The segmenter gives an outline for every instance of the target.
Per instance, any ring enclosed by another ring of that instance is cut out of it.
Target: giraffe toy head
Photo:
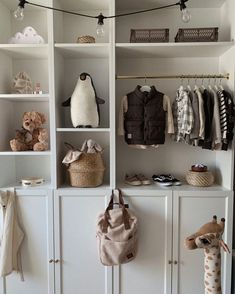
[[[207,223],[200,228],[197,232],[190,236],[185,239],[185,247],[190,250],[196,249],[199,248],[206,249],[214,247],[220,246],[225,250],[223,251],[229,252],[229,250],[227,246],[222,239],[223,231],[224,233],[225,220],[223,217],[220,222],[221,223],[217,223],[217,216],[213,216],[213,218],[211,222]]]

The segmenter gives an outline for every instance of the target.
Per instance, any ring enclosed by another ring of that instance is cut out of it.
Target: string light
[[[183,23],[184,22],[189,22],[191,18],[191,15],[187,8],[185,3],[189,1],[187,0],[180,0],[180,1],[176,3],[158,7],[142,10],[126,13],[119,14],[110,16],[104,16],[101,12],[98,16],[94,16],[66,10],[47,6],[30,2],[26,0],[19,0],[19,3],[17,8],[13,15],[18,20],[23,20],[24,16],[24,12],[25,4],[43,8],[61,12],[69,14],[93,19],[97,19],[97,24],[96,33],[98,37],[102,37],[105,35],[104,24],[104,19],[109,19],[127,16],[138,14],[146,13],[149,12],[168,8],[176,6],[180,6],[181,15]]]

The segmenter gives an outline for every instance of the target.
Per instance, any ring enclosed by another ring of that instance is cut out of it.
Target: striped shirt
[[[219,100],[219,106],[220,122],[222,137],[223,141],[226,141],[227,137],[228,124],[227,117],[226,108],[226,104],[225,97],[222,90],[219,90],[217,93]]]

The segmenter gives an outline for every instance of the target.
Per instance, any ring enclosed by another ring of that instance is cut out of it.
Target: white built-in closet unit
[[[79,35],[95,35],[96,21],[42,9],[36,9],[26,5],[24,21],[16,22],[11,15],[19,2],[15,0],[0,0],[0,187],[16,186],[20,219],[25,235],[22,251],[22,255],[25,283],[15,273],[0,281],[0,294],[71,294],[75,293],[84,294],[156,294],[196,294],[203,293],[203,251],[186,251],[183,245],[184,238],[195,231],[215,214],[226,219],[225,240],[232,248],[234,150],[232,146],[227,152],[205,150],[174,142],[169,138],[156,150],[135,150],[128,147],[123,138],[117,136],[117,119],[121,97],[133,90],[138,83],[143,84],[144,80],[115,80],[116,74],[125,75],[230,74],[229,80],[223,82],[224,87],[234,92],[235,52],[235,23],[234,18],[235,0],[189,0],[188,4],[193,18],[189,24],[182,23],[178,7],[171,9],[105,21],[106,36],[95,44],[82,45],[75,42]],[[111,190],[116,187],[122,188],[130,206],[138,217],[140,222],[139,253],[135,261],[120,267],[106,268],[100,264],[96,249],[95,226],[96,215],[107,205]],[[107,168],[104,185],[94,189],[77,189],[69,187],[65,167],[60,163],[66,151],[65,141],[79,148],[86,138],[92,138],[104,147],[104,156]],[[70,121],[69,110],[61,107],[61,102],[70,96],[80,73],[85,71],[91,74],[99,97],[104,98],[106,102],[101,108],[101,126],[96,129],[73,129]],[[206,164],[216,174],[216,184],[208,188],[194,188],[185,184],[180,187],[164,189],[153,184],[149,187],[133,188],[122,183],[125,173],[143,173],[149,177],[154,173],[171,173],[182,179],[191,165],[199,162]],[[14,138],[15,132],[21,125],[22,113],[32,110],[45,112],[48,118],[47,127],[50,134],[50,149],[46,152],[11,152],[8,140]],[[116,0],[34,0],[34,2],[76,11],[83,11],[97,16],[101,11],[105,15],[173,3],[165,0],[138,0],[132,1]],[[219,43],[173,43],[178,27],[219,27]],[[170,28],[170,43],[150,44],[129,44],[129,37],[131,28]],[[10,95],[12,79],[19,71],[27,71],[34,82],[40,82],[44,91],[44,95]],[[8,45],[8,39],[27,25],[33,26],[46,41],[46,45]],[[148,80],[173,100],[180,80]],[[223,294],[230,294],[231,284],[231,255],[223,255]],[[31,175],[44,176],[46,183],[38,188],[22,189],[19,183],[20,178]]]

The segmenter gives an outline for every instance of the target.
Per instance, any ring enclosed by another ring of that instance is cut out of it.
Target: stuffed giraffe
[[[199,231],[185,239],[185,245],[187,249],[191,250],[195,249],[200,248],[204,249],[204,272],[205,270],[204,278],[205,294],[222,294],[221,279],[221,257],[220,248],[222,247],[225,252],[230,252],[228,247],[222,239],[223,231],[224,233],[225,220],[226,219],[222,218],[220,223],[217,223],[217,217],[213,215],[213,220],[210,222],[202,226]]]

